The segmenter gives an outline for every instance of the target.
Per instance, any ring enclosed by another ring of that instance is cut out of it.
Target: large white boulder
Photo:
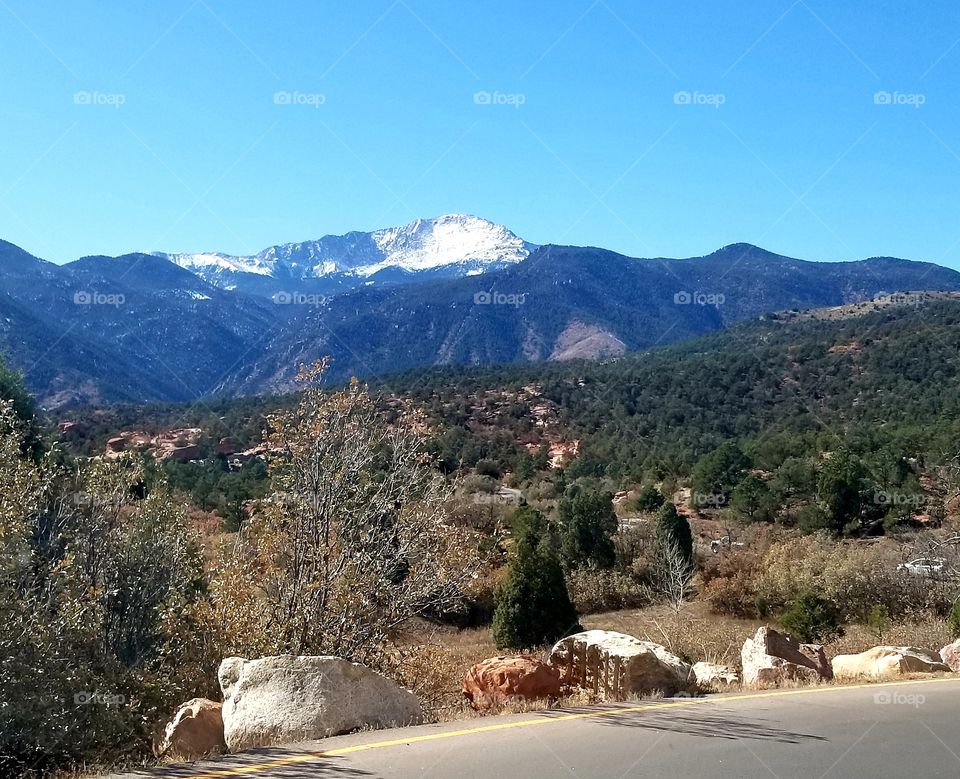
[[[833,674],[839,678],[880,678],[915,673],[951,672],[950,667],[941,661],[941,657],[935,652],[914,647],[878,646],[857,654],[838,655],[832,659]]]
[[[803,681],[812,682],[832,678],[832,671],[822,646],[800,643],[791,636],[768,627],[761,627],[755,636],[746,640],[741,651],[743,683],[750,686],[777,686],[789,681]]]
[[[281,655],[256,659],[228,658],[222,661],[218,673],[224,700],[222,711],[226,744],[231,751],[282,743],[292,743],[322,738],[366,727],[380,728],[420,723],[424,718],[416,695],[366,667],[333,656],[303,656]]]
[[[587,689],[606,701],[623,699],[631,695],[658,691],[668,696],[683,691],[691,691],[696,684],[691,666],[660,645],[617,632],[600,630],[588,630],[562,639],[551,650],[549,662],[560,671],[562,683]]]

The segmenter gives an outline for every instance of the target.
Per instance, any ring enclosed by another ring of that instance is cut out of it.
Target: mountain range
[[[419,219],[408,225],[369,232],[352,232],[338,236],[326,236],[317,240],[272,246],[252,256],[233,256],[220,253],[155,254],[191,271],[212,284],[226,289],[262,295],[293,294],[292,286],[298,294],[333,293],[372,283],[401,283],[406,281],[474,275],[505,267],[524,260],[535,247],[519,238],[506,228],[475,216],[452,214],[425,220]]]
[[[207,397],[287,391],[300,363],[330,354],[335,378],[358,376],[375,381],[395,371],[445,364],[485,364],[615,356],[689,338],[776,311],[834,306],[910,290],[960,290],[960,273],[933,264],[886,257],[838,263],[804,261],[775,254],[748,244],[732,244],[703,257],[684,259],[636,259],[603,249],[529,244],[504,227],[473,216],[447,215],[400,227],[270,247],[255,255],[135,253],[116,257],[89,256],[61,265],[47,262],[10,243],[0,241],[0,349],[48,408],[83,403],[200,400]]]

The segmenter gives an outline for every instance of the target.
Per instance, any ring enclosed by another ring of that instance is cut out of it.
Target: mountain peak
[[[453,213],[425,219],[417,219],[405,225],[366,232],[351,232],[341,235],[328,235],[316,240],[271,246],[252,256],[234,256],[221,253],[158,254],[198,274],[206,281],[228,289],[237,288],[247,280],[261,291],[276,286],[267,281],[318,283],[321,279],[340,288],[359,285],[374,276],[400,278],[407,274],[429,272],[433,275],[460,276],[477,274],[519,262],[527,257],[533,247],[503,226],[473,215]]]

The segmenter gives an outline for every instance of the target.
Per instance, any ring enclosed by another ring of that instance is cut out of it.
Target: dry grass
[[[704,661],[722,664],[736,665],[739,661],[740,651],[744,641],[766,623],[758,620],[739,619],[711,614],[707,603],[693,602],[682,606],[679,612],[666,605],[658,605],[643,609],[612,612],[584,617],[581,621],[586,628],[613,630],[660,644],[688,662]]]
[[[899,622],[892,625],[879,636],[864,625],[857,624],[848,626],[844,637],[829,645],[827,649],[830,655],[858,653],[879,645],[910,646],[932,650],[938,652],[944,646],[952,641],[945,620],[930,617],[914,621]]]

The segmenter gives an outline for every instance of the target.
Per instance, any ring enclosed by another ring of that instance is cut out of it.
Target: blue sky
[[[774,0],[751,2],[629,2],[625,0],[438,2],[427,0],[262,3],[243,0],[173,0],[146,4],[1,0],[0,5],[0,140],[0,236],[52,261],[137,250],[254,252],[271,244],[406,223],[416,217],[466,211],[503,223],[530,241],[604,246],[634,256],[693,256],[741,240],[790,255],[829,261],[892,254],[960,267],[960,4],[953,2]]]

